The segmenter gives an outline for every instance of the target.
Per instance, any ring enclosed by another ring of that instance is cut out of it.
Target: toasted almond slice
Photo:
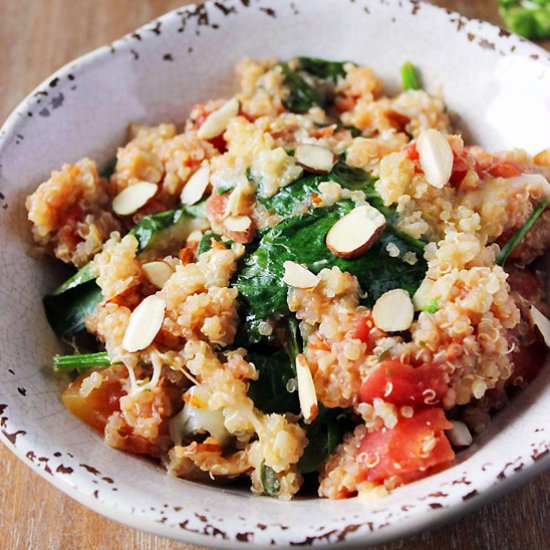
[[[181,203],[188,205],[192,205],[198,202],[202,197],[209,183],[210,175],[210,168],[208,163],[197,170],[189,179],[186,183],[181,193]]]
[[[450,421],[453,426],[446,434],[449,440],[454,447],[467,447],[471,445],[473,441],[473,438],[467,426],[463,422],[457,421]]]
[[[310,369],[303,354],[298,354],[296,357],[296,369],[297,377],[298,393],[300,408],[306,423],[310,423],[316,418],[318,411],[318,403],[314,384]]]
[[[310,144],[304,144],[296,147],[295,154],[295,159],[297,163],[308,171],[321,174],[327,173],[331,171],[336,161],[336,157],[330,149],[322,146]]]
[[[142,181],[129,186],[123,190],[113,199],[112,206],[114,212],[119,215],[126,216],[134,213],[146,204],[156,193],[158,189],[157,184]]]
[[[293,261],[286,261],[283,263],[284,271],[283,282],[288,285],[297,288],[307,289],[316,287],[319,282],[319,277],[311,272],[305,267]]]
[[[367,204],[355,208],[335,223],[329,231],[326,238],[326,244],[329,249],[334,255],[345,258],[354,258],[364,253],[374,242],[377,236],[386,225],[386,219],[378,210]]]
[[[409,329],[412,323],[414,315],[414,307],[409,294],[405,289],[395,289],[385,293],[379,297],[374,306],[372,312],[373,321],[377,327],[387,332],[394,332],[403,331]]]
[[[240,216],[232,216],[225,219],[223,223],[226,229],[231,232],[238,232],[236,233],[246,232],[250,227],[253,221],[247,216],[244,215]]]
[[[141,267],[143,271],[149,282],[158,288],[161,289],[174,272],[170,265],[165,262],[161,261],[154,261],[143,264]]]
[[[531,305],[529,310],[529,314],[530,320],[533,326],[537,328],[544,341],[544,342],[550,349],[550,320],[544,315],[533,305]]]
[[[232,98],[217,110],[211,113],[200,127],[197,133],[199,138],[207,140],[212,139],[222,134],[225,130],[231,118],[232,118],[238,115],[240,108],[240,103],[236,98]]]
[[[122,347],[129,352],[134,352],[142,350],[148,347],[153,341],[160,329],[164,319],[165,303],[161,298],[156,295],[151,295],[144,299],[131,314],[130,319],[123,338]]]
[[[440,132],[434,129],[426,129],[420,134],[417,140],[417,148],[421,167],[429,184],[439,189],[443,188],[448,182],[451,176],[454,161],[454,157],[452,149],[446,137]]]

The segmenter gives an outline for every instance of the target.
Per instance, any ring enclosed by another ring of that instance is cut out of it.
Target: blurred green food
[[[550,38],[550,0],[499,0],[499,11],[509,29],[521,35],[531,39],[537,39]]]

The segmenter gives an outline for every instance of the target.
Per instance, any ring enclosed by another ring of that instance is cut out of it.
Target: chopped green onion
[[[439,308],[439,304],[437,299],[433,299],[421,310],[423,311],[432,314],[436,312]]]
[[[108,367],[112,364],[108,356],[107,352],[100,352],[98,353],[63,355],[55,355],[54,358],[53,370],[57,373],[64,372],[69,372],[76,369],[80,370],[84,370],[98,367],[103,368]]]
[[[534,210],[526,221],[499,252],[496,259],[496,263],[501,266],[503,266],[508,258],[514,250],[521,242],[527,233],[546,208],[549,201],[546,199],[539,204]]]
[[[401,66],[402,86],[404,90],[421,90],[422,86],[420,78],[417,70],[414,65],[410,62],[406,62]]]

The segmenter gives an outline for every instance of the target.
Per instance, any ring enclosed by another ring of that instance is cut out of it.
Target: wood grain
[[[155,17],[188,2],[173,0],[0,0],[1,13],[0,24],[0,121],[4,119],[24,96],[55,69],[75,57],[116,38]],[[68,498],[35,474],[0,444],[0,549],[42,549],[161,550],[193,548],[122,526],[104,518]],[[513,493],[454,524],[406,541],[399,541],[379,548],[379,550],[462,549],[545,549],[550,547],[550,472]],[[432,2],[459,11],[468,16],[499,22],[495,0],[440,0]]]

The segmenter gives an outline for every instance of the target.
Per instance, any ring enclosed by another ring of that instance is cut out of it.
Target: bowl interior
[[[105,447],[94,432],[73,417],[59,404],[59,384],[50,373],[51,358],[60,348],[44,317],[40,298],[60,280],[50,262],[39,262],[29,257],[30,238],[23,200],[53,169],[87,155],[104,165],[124,140],[128,123],[183,122],[192,104],[206,98],[229,96],[234,88],[233,66],[242,58],[289,57],[300,54],[351,60],[372,66],[392,91],[399,87],[399,66],[408,59],[420,68],[428,90],[441,92],[468,139],[494,150],[519,146],[534,152],[547,146],[546,131],[550,124],[550,62],[546,53],[530,44],[490,26],[416,2],[342,1],[336,14],[332,0],[228,1],[173,12],[127,37],[74,62],[53,75],[19,106],[0,133],[0,420],[4,439],[16,452],[63,490],[95,509],[132,525],[191,542],[226,546],[238,543],[374,543],[438,521],[475,501],[523,469],[536,472],[532,466],[549,448],[543,420],[550,414],[549,372],[545,373],[505,411],[498,416],[491,430],[447,471],[397,490],[385,499],[354,499],[336,502],[303,498],[289,503],[254,496],[230,486],[215,488],[168,477],[158,465]]]

